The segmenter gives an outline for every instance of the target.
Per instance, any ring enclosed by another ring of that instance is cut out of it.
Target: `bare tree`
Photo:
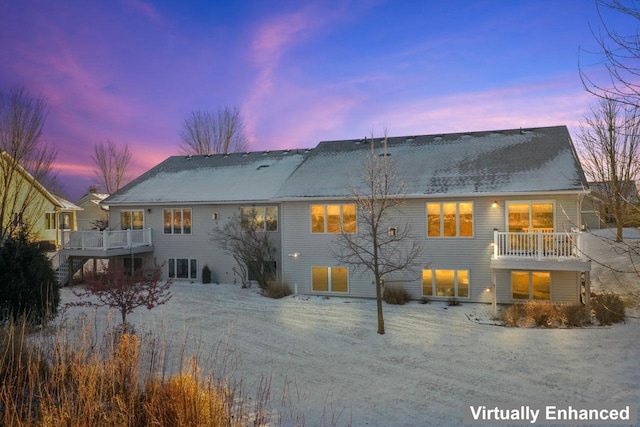
[[[387,135],[377,142],[382,145],[382,152],[378,153],[375,148],[376,141],[372,137],[371,146],[360,179],[359,185],[352,183],[352,198],[357,208],[357,232],[353,233],[342,232],[336,241],[335,257],[343,265],[351,267],[356,271],[372,273],[375,280],[377,307],[377,334],[385,334],[382,304],[382,289],[385,278],[400,272],[414,273],[418,267],[416,262],[422,251],[422,242],[418,239],[414,238],[408,223],[399,221],[406,194],[404,184],[398,177],[395,163],[387,151]]]
[[[101,187],[107,194],[111,194],[118,190],[125,185],[128,180],[126,174],[130,164],[132,155],[128,144],[123,142],[119,147],[111,140],[107,140],[106,143],[98,144],[94,146],[94,154],[92,158],[95,166],[95,173]]]
[[[37,219],[43,215],[43,201],[39,184],[52,191],[60,190],[52,167],[56,157],[55,149],[43,141],[41,137],[48,112],[46,100],[41,97],[34,97],[24,88],[15,88],[6,93],[0,92],[0,190],[0,241],[20,227],[29,234]]]
[[[601,198],[602,203],[607,207],[616,224],[616,238],[618,242],[622,241],[623,227],[629,224],[637,215],[634,205],[638,200],[632,200],[637,193],[634,181],[640,177],[640,108],[627,108],[613,100],[601,99],[581,124],[578,135],[581,143],[581,152],[585,173],[590,181],[594,182],[594,196]]]
[[[221,227],[216,227],[210,240],[222,250],[232,256],[238,265],[243,288],[248,286],[248,272],[256,280],[261,289],[266,289],[269,281],[274,280],[276,272],[269,265],[275,260],[276,248],[268,232],[256,226],[256,210],[252,208],[244,218],[237,214],[232,216],[226,224]]]
[[[163,282],[161,278],[163,265],[159,265],[154,262],[153,267],[137,269],[133,273],[126,271],[122,263],[110,262],[104,276],[93,276],[89,278],[83,290],[73,293],[83,301],[70,305],[83,306],[108,307],[116,309],[120,312],[122,322],[123,332],[126,332],[128,327],[127,318],[136,308],[145,307],[150,310],[169,301],[172,296],[170,292],[171,281]]]
[[[608,99],[615,99],[624,104],[635,107],[640,107],[640,67],[637,63],[640,59],[640,37],[637,31],[640,23],[640,10],[633,1],[627,4],[621,0],[595,0],[602,27],[599,31],[592,29],[592,33],[601,51],[597,55],[597,63],[604,66],[608,75],[608,79],[601,81],[594,76],[598,74],[594,72],[589,76],[586,68],[579,64],[580,76],[584,87],[591,93],[601,98]],[[608,10],[613,11],[622,15],[621,19],[627,19],[631,25],[625,26],[630,32],[623,33],[607,24],[606,19],[602,13]]]
[[[238,107],[219,107],[216,114],[208,111],[192,111],[185,119],[180,136],[182,141],[179,147],[181,153],[188,155],[199,155],[224,154],[235,152],[247,151],[249,144],[245,131],[244,120]]]

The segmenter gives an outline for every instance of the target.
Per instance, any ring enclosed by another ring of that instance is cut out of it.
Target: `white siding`
[[[460,301],[491,302],[491,294],[485,291],[493,283],[490,261],[493,251],[493,240],[494,228],[503,232],[506,228],[506,202],[514,200],[553,200],[556,208],[556,230],[569,230],[579,223],[577,195],[551,197],[547,196],[525,197],[470,197],[410,199],[403,208],[403,216],[398,218],[398,227],[408,220],[414,233],[425,245],[418,262],[421,267],[430,269],[469,270],[469,298],[459,298]],[[283,240],[283,268],[285,280],[301,294],[313,293],[311,287],[311,266],[340,266],[331,251],[332,242],[340,236],[332,234],[312,234],[310,230],[310,205],[317,203],[312,201],[299,202],[285,202],[280,213],[284,225]],[[426,202],[474,202],[474,236],[470,238],[427,237],[426,222]],[[579,272],[552,272],[552,299],[560,301],[577,301],[579,293]],[[368,272],[361,274],[349,271],[349,296],[373,298],[375,294],[372,275]],[[498,303],[512,303],[510,270],[496,270],[496,278]],[[413,299],[422,299],[422,281],[420,275],[408,276],[397,275],[390,280],[402,282]],[[287,255],[300,252],[300,257],[295,259]],[[323,203],[346,203],[342,199]],[[498,203],[498,207],[492,207],[494,200]],[[448,298],[429,297],[435,300]]]
[[[145,209],[145,228],[151,228],[154,251],[153,255],[159,263],[166,263],[169,258],[180,258],[197,259],[198,269],[197,281],[201,281],[202,268],[207,264],[212,271],[212,281],[220,283],[241,283],[240,277],[234,275],[233,268],[237,265],[232,256],[221,250],[215,243],[215,228],[223,226],[234,214],[239,213],[240,206],[251,206],[249,203],[240,205],[155,205]],[[192,234],[164,234],[164,209],[173,209],[176,208],[192,208]],[[120,220],[120,210],[139,209],[139,207],[120,207],[110,209],[110,223],[112,228],[119,228]],[[276,260],[279,272],[281,271],[280,250],[280,231],[276,232],[269,232],[277,248]],[[163,275],[166,279],[168,271],[165,264]],[[218,214],[218,219],[214,220],[212,216],[214,212]],[[281,230],[280,217],[279,219],[278,229]],[[266,204],[266,206],[277,206],[277,204]]]

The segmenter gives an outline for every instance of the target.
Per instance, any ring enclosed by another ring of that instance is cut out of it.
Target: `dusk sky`
[[[95,181],[91,157],[94,145],[109,140],[130,145],[135,156],[130,174],[135,177],[171,155],[178,154],[179,135],[185,116],[192,110],[216,111],[219,106],[238,106],[243,113],[252,151],[313,147],[320,141],[380,135],[385,127],[392,136],[567,125],[573,133],[595,99],[582,88],[577,63],[596,74],[595,56],[582,52],[598,50],[591,31],[602,29],[596,8],[591,0],[477,1],[147,1],[140,0],[82,1],[0,1],[0,91],[22,86],[47,100],[50,108],[43,137],[58,148],[57,167],[68,197],[75,202]],[[637,30],[617,15],[606,14],[608,24],[623,33]]]

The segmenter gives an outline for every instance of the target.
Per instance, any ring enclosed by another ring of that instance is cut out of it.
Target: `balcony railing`
[[[84,230],[78,231],[62,230],[62,249],[68,249],[95,250],[103,250],[127,248],[142,246],[152,246],[151,228],[139,230],[106,230],[102,231],[96,230]]]
[[[494,251],[493,258],[497,259],[502,257],[543,260],[564,260],[568,259],[577,260],[585,260],[582,233],[578,232],[549,232],[545,230],[538,230],[534,232],[502,232],[494,231]]]

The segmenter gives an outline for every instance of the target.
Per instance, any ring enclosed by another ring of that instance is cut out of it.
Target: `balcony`
[[[151,228],[138,230],[84,230],[78,231],[62,230],[62,251],[71,256],[105,257],[153,251]]]
[[[581,232],[552,232],[548,230],[537,230],[533,232],[502,232],[494,231],[493,254],[491,261],[492,268],[513,269],[535,269],[584,271],[590,269],[589,261],[584,254],[585,249],[583,237]]]

